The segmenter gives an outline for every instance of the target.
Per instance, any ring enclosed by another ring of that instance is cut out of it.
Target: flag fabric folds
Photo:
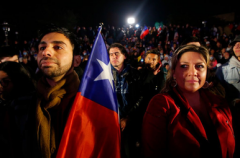
[[[141,39],[143,39],[149,32],[148,28],[145,26],[144,27],[144,28],[141,33],[140,38]]]
[[[69,115],[61,141],[56,158],[120,158],[120,132],[118,111],[117,100],[114,88],[114,84],[111,70],[111,66],[105,44],[101,34],[101,26],[98,31],[98,34],[94,43],[93,48],[80,85],[79,91],[76,96]]]

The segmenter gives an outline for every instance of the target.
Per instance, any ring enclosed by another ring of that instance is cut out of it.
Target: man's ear
[[[79,55],[74,55],[73,60],[73,67],[78,67],[80,65],[81,61],[81,56]]]

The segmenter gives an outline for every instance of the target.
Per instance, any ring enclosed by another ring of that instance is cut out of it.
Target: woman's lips
[[[187,82],[191,83],[195,83],[199,81],[195,80],[187,80]]]

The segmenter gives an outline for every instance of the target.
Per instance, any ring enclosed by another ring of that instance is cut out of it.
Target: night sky
[[[6,21],[13,26],[11,27],[23,31],[25,34],[35,30],[42,25],[52,22],[60,25],[64,25],[67,27],[74,27],[75,25],[84,26],[97,26],[99,22],[103,22],[106,25],[113,25],[117,27],[120,27],[127,24],[127,17],[132,16],[136,17],[136,22],[142,25],[146,25],[153,26],[155,22],[169,23],[171,21],[177,23],[195,22],[200,23],[207,16],[209,16],[223,13],[227,13],[238,10],[237,5],[233,0],[229,0],[225,2],[217,0],[200,1],[178,0],[114,0],[103,0],[95,1],[89,0],[85,1],[67,0],[63,2],[61,1],[52,1],[20,1],[16,2],[8,1],[1,2],[0,9],[0,18],[1,22]]]

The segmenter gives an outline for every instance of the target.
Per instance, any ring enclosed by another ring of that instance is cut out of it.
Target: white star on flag
[[[110,80],[109,81],[111,85],[113,91],[113,77],[111,72],[111,68],[110,61],[107,66],[104,62],[101,62],[103,61],[97,59],[97,60],[102,68],[104,70],[97,76],[98,77],[93,80],[95,81],[108,79],[106,80]]]

